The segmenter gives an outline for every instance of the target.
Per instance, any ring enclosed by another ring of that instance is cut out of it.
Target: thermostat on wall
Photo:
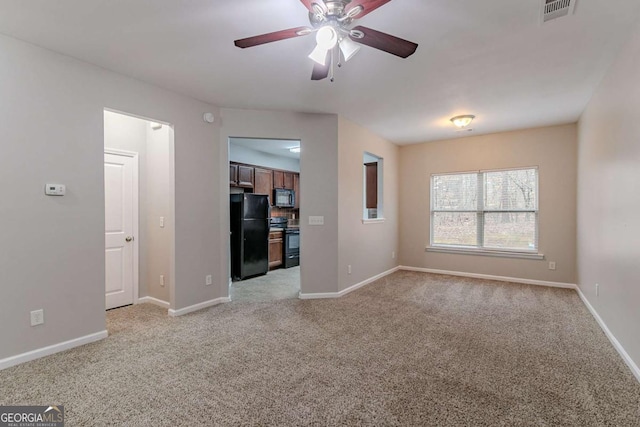
[[[66,186],[61,184],[46,184],[45,189],[45,194],[51,196],[64,196],[66,192]]]

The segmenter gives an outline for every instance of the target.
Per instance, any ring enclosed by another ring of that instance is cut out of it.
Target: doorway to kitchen
[[[300,291],[300,229],[299,225],[301,197],[300,190],[300,140],[230,137],[228,142],[229,146],[230,256],[231,272],[229,294],[232,301],[255,302],[297,298]]]
[[[173,216],[174,208],[173,129],[169,124],[156,122],[113,111],[104,110],[104,172],[105,194],[105,309],[111,309],[144,302],[152,303],[169,309],[173,281],[174,225]]]

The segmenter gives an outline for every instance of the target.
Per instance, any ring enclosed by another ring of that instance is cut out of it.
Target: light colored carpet
[[[399,271],[340,299],[307,301],[289,299],[265,303],[232,302],[178,318],[167,317],[165,310],[146,304],[108,312],[109,339],[0,371],[0,404],[64,404],[69,425],[272,426],[328,425],[439,426],[457,425],[480,426],[640,426],[640,387],[577,296],[575,291]]]
[[[265,275],[246,280],[233,282],[230,289],[230,295],[233,302],[251,302],[272,301],[284,299],[292,299],[297,298],[300,290],[300,266],[286,269],[278,269],[270,271]]]

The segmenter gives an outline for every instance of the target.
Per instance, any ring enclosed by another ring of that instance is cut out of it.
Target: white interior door
[[[105,221],[106,309],[118,307],[134,303],[134,247],[134,226],[137,222],[137,217],[134,217],[137,200],[137,183],[134,179],[134,168],[136,159],[130,156],[105,153],[104,167],[105,187]]]

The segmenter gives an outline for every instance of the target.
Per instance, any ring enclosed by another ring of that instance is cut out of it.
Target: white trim
[[[0,370],[8,368],[23,363],[60,352],[76,347],[98,341],[108,337],[108,332],[106,330],[88,335],[38,349],[0,360]]]
[[[369,224],[383,223],[385,222],[385,218],[377,218],[373,219],[362,219],[362,223],[366,225]]]
[[[299,292],[299,299],[307,300],[314,299],[322,299],[339,298],[364,286],[393,273],[399,270],[401,268],[397,266],[391,269],[358,283],[351,286],[343,290],[338,292],[324,293],[306,293]]]
[[[214,299],[186,307],[178,310],[170,309],[168,310],[168,314],[173,317],[175,317],[183,315],[200,310],[206,308],[220,304],[230,302],[230,297],[222,297],[220,298]]]
[[[339,292],[323,293],[305,293],[299,292],[298,298],[303,300],[322,299],[327,299],[338,298],[341,296]]]
[[[636,379],[640,382],[640,369],[629,355],[624,348],[609,329],[601,317],[587,299],[578,286],[577,285],[576,291],[584,304],[592,315],[623,360],[630,369]]]
[[[147,296],[138,298],[136,305],[137,304],[148,303],[150,303],[166,309],[170,308],[170,303],[153,297]]]
[[[446,246],[427,246],[425,249],[426,252],[435,252],[453,254],[475,255],[482,256],[513,258],[543,260],[544,258],[544,254],[509,251],[504,251],[468,248],[461,248]]]
[[[139,220],[140,222],[139,213],[139,153],[130,151],[105,147],[104,150],[104,154],[114,155],[132,158],[133,162],[133,185],[132,204],[133,216],[132,233],[134,237],[133,244],[133,304],[137,304],[139,297]]]
[[[453,271],[452,271],[404,266],[400,266],[399,270],[422,272],[435,274],[456,276],[491,280],[517,283],[534,285],[570,289],[577,289],[577,286],[574,284],[558,282],[545,281],[529,279],[490,275]]]

